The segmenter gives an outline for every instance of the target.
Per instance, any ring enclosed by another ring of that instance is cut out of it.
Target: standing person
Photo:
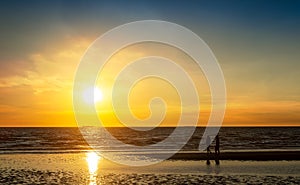
[[[209,156],[210,152],[211,154],[210,147],[211,141],[209,136],[208,135],[206,139],[207,153],[207,160],[206,164],[209,165],[210,165]]]

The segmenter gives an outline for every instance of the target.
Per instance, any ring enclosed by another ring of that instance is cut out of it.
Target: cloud
[[[2,60],[0,63],[0,76],[1,80],[3,78],[14,76],[20,76],[24,77],[26,75],[26,71],[29,71],[34,69],[34,64],[27,60],[14,59],[16,60]]]
[[[64,88],[71,88],[72,84],[72,80],[76,70],[76,66],[77,66],[80,60],[81,56],[87,47],[87,41],[83,39],[73,39],[63,43],[60,47],[53,51],[41,51],[38,53],[31,54],[25,59],[23,61],[10,63],[2,63],[6,67],[0,70],[3,71],[2,75],[0,79],[0,87],[12,87],[25,85],[26,86],[30,86],[34,91],[34,93],[40,93],[44,91],[58,91]]]
[[[298,125],[300,121],[300,101],[258,101],[256,100],[248,103],[242,101],[238,102],[231,101],[227,106],[226,116],[224,121],[225,125],[253,125],[251,126],[261,125],[265,126],[267,125],[271,126],[272,125],[280,125],[284,126],[293,125]]]
[[[13,125],[23,125],[30,126],[46,124],[48,122],[56,120],[54,124],[65,122],[64,124],[74,123],[72,112],[72,90],[73,78],[78,64],[82,55],[90,42],[88,39],[79,38],[77,39],[67,39],[61,42],[59,47],[48,47],[56,49],[43,50],[30,54],[22,60],[16,61],[9,63],[2,62],[0,65],[5,67],[0,69],[2,75],[0,77],[0,112],[1,116],[0,125],[4,125],[8,126]]]

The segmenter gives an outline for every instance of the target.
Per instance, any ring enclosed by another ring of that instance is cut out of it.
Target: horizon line
[[[80,128],[82,127],[74,126],[0,126],[0,128]],[[222,126],[219,128],[226,127],[249,127],[247,128],[252,127],[300,127],[300,125],[256,125],[258,126],[250,125],[239,125],[241,126],[225,125],[227,126]],[[145,128],[143,127],[147,128],[147,126],[132,127],[118,126],[106,126],[103,128]],[[158,126],[160,127],[155,127],[152,129],[159,128],[168,128],[183,127],[181,128],[188,127],[194,127],[192,126]],[[196,126],[196,128],[206,128],[206,126]],[[85,127],[103,127],[101,126],[82,126]]]

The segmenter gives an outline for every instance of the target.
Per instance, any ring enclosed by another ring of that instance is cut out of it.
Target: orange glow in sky
[[[61,4],[57,5],[42,6],[30,12],[31,8],[22,8],[16,15],[8,11],[0,11],[2,22],[0,40],[0,127],[77,127],[73,111],[72,98],[74,77],[81,58],[92,42],[102,34],[116,26],[139,19],[167,19],[189,28],[201,37],[211,48],[219,62],[224,74],[227,90],[227,107],[223,126],[300,126],[300,100],[299,71],[300,65],[299,36],[299,14],[292,15],[293,11],[279,13],[273,12],[281,16],[275,25],[271,11],[263,12],[250,9],[246,11],[230,11],[234,6],[222,11],[212,11],[212,6],[207,10],[199,5],[194,5],[190,2],[180,6],[172,5],[164,10],[163,5],[151,5],[135,4],[129,7],[131,11],[119,9],[113,4],[94,6],[87,5],[77,9],[86,13],[81,13]],[[191,58],[174,48],[160,44],[148,43],[134,45],[118,52],[111,58],[109,63],[105,66],[107,70],[99,74],[96,84],[97,88],[86,89],[82,96],[83,103],[94,103],[99,117],[106,126],[122,126],[114,113],[111,103],[111,90],[114,83],[114,77],[128,61],[132,61],[139,57],[154,55],[165,56],[181,65],[191,76],[199,91],[200,109],[199,126],[205,126],[210,114],[211,106],[209,86],[205,77],[200,69],[196,69]],[[156,96],[162,97],[167,104],[165,118],[160,126],[175,126],[180,114],[180,99],[175,89],[164,81],[152,78],[139,82],[132,90],[129,97],[130,108],[133,115],[140,119],[146,119],[151,113],[149,109],[149,101]],[[255,13],[247,15],[243,14],[251,10]],[[95,95],[95,100],[90,97],[92,91]],[[195,107],[191,107],[191,115]],[[239,10],[247,6],[236,8]],[[42,8],[49,7],[49,11]],[[14,5],[10,6],[15,11]]]

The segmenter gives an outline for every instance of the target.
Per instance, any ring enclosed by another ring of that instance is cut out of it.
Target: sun
[[[100,88],[96,87],[89,87],[91,88],[87,88],[83,93],[83,98],[85,102],[85,103],[90,104],[92,104],[100,102],[103,100],[103,94]]]
[[[94,100],[95,104],[97,102],[99,102],[103,100],[103,94],[101,90],[99,88],[95,87],[94,90]]]

